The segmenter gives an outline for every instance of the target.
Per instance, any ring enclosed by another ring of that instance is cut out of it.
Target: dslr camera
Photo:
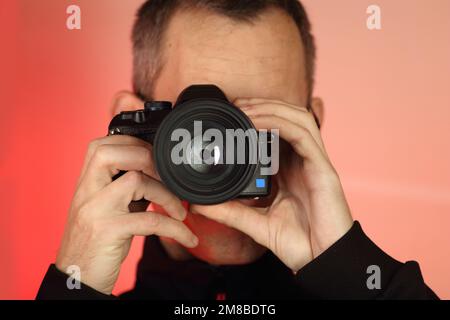
[[[145,108],[141,110],[123,112],[115,116],[110,123],[108,135],[128,135],[137,137],[146,141],[153,145],[153,157],[154,165],[164,185],[182,200],[197,204],[216,204],[240,197],[251,198],[267,196],[271,188],[271,177],[267,170],[271,164],[271,143],[274,136],[267,132],[257,131],[249,118],[238,108],[228,101],[225,95],[216,85],[193,85],[182,91],[173,107],[171,102],[163,101],[145,101]]]

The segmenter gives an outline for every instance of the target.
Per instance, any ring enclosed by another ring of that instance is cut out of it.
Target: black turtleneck
[[[138,266],[135,288],[117,297],[105,295],[83,284],[80,289],[69,290],[66,285],[67,275],[58,270],[54,265],[50,266],[38,292],[37,299],[126,299],[199,300],[280,299],[434,299],[438,298],[424,283],[418,264],[412,261],[403,264],[390,257],[379,248],[364,234],[359,223],[355,222],[351,229],[344,236],[318,257],[305,266],[295,275],[278,259],[270,251],[251,264],[230,266],[212,266],[205,262],[195,259],[184,261],[177,261],[170,258],[156,236],[148,237],[145,242],[143,255]],[[379,289],[367,284],[372,272],[369,266],[379,267],[380,275]]]

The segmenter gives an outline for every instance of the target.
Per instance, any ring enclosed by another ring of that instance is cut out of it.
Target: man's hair
[[[311,25],[303,5],[297,0],[147,0],[138,11],[132,34],[133,50],[133,88],[136,94],[143,99],[152,99],[154,84],[163,65],[162,58],[162,45],[164,34],[172,17],[179,9],[206,9],[214,13],[223,15],[236,21],[250,23],[268,9],[277,8],[288,14],[295,22],[299,30],[304,49],[306,77],[309,99],[311,96],[314,82],[315,60],[316,50],[314,38],[311,32]]]

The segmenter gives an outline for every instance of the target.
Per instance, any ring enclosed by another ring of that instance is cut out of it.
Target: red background
[[[383,249],[402,261],[413,259],[419,261],[426,281],[441,297],[450,298],[450,217],[450,129],[448,125],[450,117],[450,2],[446,0],[377,0],[382,10],[382,31],[369,31],[366,27],[366,7],[375,2],[363,0],[304,0],[313,22],[319,48],[316,93],[324,98],[327,107],[324,138],[334,163],[340,173],[354,216],[361,221],[367,232]],[[1,101],[0,140],[0,298],[34,298],[41,280],[49,264],[54,261],[75,184],[89,139],[105,135],[111,114],[109,106],[115,90],[130,88],[131,56],[129,37],[135,11],[142,0],[42,0],[6,1],[0,2],[0,95]],[[133,286],[135,266],[140,254],[143,239],[136,239],[122,270],[115,294]],[[82,30],[66,30],[66,7],[74,3],[81,7]]]

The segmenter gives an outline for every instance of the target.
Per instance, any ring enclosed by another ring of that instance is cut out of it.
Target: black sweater
[[[351,229],[338,241],[318,257],[305,266],[295,275],[278,259],[269,252],[252,264],[237,266],[212,266],[199,260],[175,261],[169,258],[156,237],[148,237],[145,242],[143,257],[139,263],[135,288],[117,297],[105,295],[83,284],[80,289],[69,290],[66,285],[67,275],[61,272],[53,265],[49,267],[37,295],[37,299],[165,299],[173,300],[178,299],[303,299],[438,299],[435,293],[424,283],[419,266],[416,262],[400,263],[389,256],[374,244],[364,233],[359,223],[355,222]],[[373,272],[367,269],[372,265],[379,266],[381,289],[369,289],[367,283]]]

